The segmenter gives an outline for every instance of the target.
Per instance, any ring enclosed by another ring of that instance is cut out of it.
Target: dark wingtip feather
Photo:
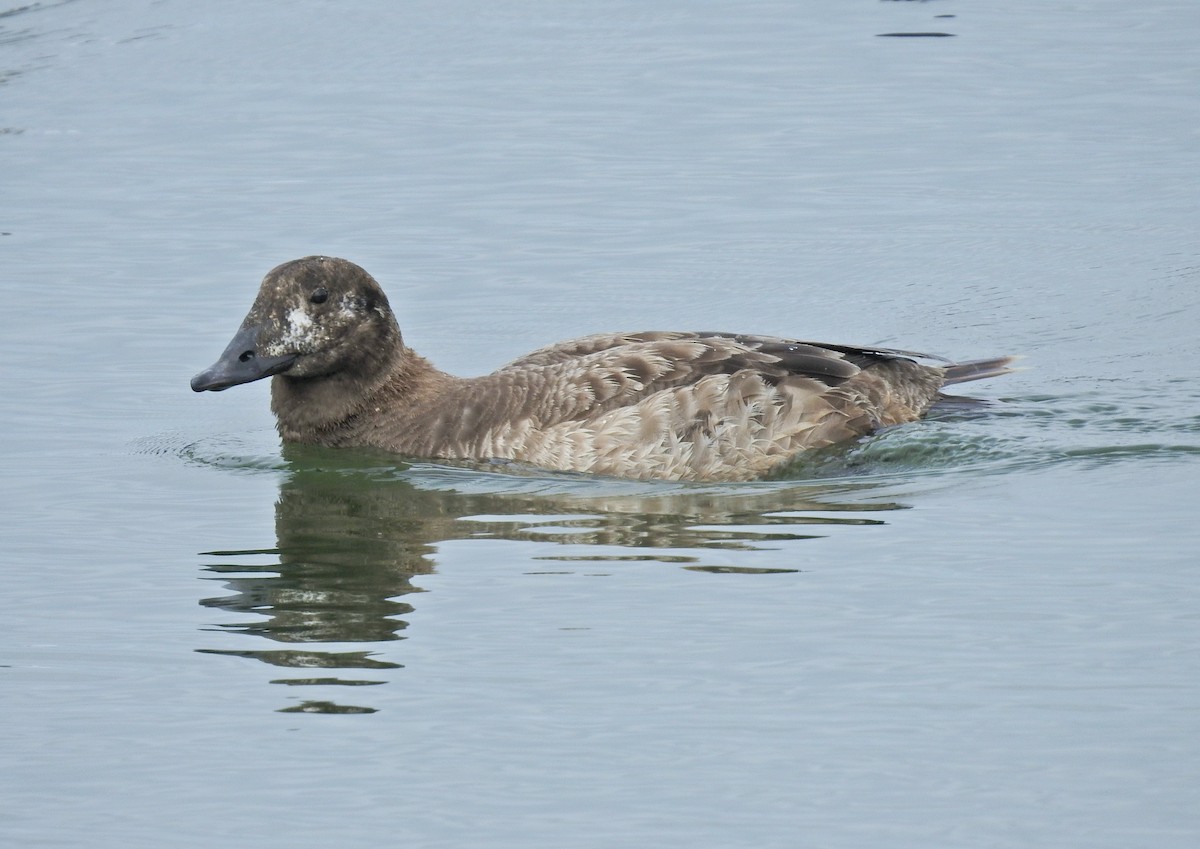
[[[1020,357],[1014,356],[1003,356],[955,363],[945,366],[945,384],[949,385],[1001,376],[1019,370],[1010,366]]]

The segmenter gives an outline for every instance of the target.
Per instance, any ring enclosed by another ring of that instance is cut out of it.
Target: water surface
[[[748,3],[248,4],[216,10],[179,2],[73,0],[0,8],[0,249],[4,256],[4,624],[0,628],[0,843],[25,846],[439,846],[1193,847],[1200,838],[1200,619],[1196,614],[1200,392],[1194,375],[1200,295],[1197,18],[1191,3]],[[928,420],[806,458],[778,479],[738,485],[638,483],[500,467],[471,468],[278,445],[262,384],[196,397],[186,381],[223,349],[270,266],[319,251],[360,262],[386,287],[410,345],[452,372],[480,374],[542,344],[603,329],[714,328],[933,351],[955,358],[1022,353],[1024,372],[968,387],[984,404],[946,404]]]

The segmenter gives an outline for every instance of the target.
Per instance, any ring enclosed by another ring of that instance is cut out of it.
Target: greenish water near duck
[[[1196,17],[1184,1],[1137,5],[777,4],[407,4],[244,6],[217,14],[181,3],[35,3],[0,14],[0,128],[6,309],[3,368],[5,612],[0,643],[0,844],[91,847],[362,846],[398,841],[420,847],[815,846],[1193,847],[1200,836],[1200,633],[1195,586],[1200,562],[1200,387],[1194,375],[1199,297]],[[408,344],[453,373],[480,374],[541,345],[599,330],[715,329],[934,351],[956,359],[1023,354],[1020,373],[959,388],[979,401],[941,405],[928,420],[804,457],[770,480],[741,484],[652,483],[556,474],[510,464],[454,465],[278,444],[263,383],[195,397],[187,380],[223,348],[269,267],[320,251],[365,265],[387,290]],[[949,31],[954,38],[877,38],[903,31]]]

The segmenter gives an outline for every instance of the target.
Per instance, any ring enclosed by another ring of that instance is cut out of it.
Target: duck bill
[[[292,354],[276,357],[262,357],[257,352],[258,325],[242,325],[218,360],[211,366],[193,377],[190,383],[192,389],[197,392],[208,391],[220,391],[230,387],[255,381],[283,372],[294,363],[298,355]]]

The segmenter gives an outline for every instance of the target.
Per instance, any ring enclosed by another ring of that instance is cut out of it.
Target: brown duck
[[[1011,357],[954,363],[906,351],[804,342],[773,337],[701,332],[648,332],[597,334],[542,348],[485,376],[465,379],[442,372],[403,344],[397,321],[380,286],[366,271],[345,259],[315,256],[284,263],[268,273],[244,322],[218,361],[190,381],[193,391],[215,391],[272,376],[272,407],[283,440],[320,445],[373,447],[413,457],[475,460],[510,459],[546,468],[637,478],[701,480],[745,480],[760,477],[805,450],[833,444],[924,416],[944,385],[1008,374]],[[939,360],[940,365],[920,364],[914,358]]]

